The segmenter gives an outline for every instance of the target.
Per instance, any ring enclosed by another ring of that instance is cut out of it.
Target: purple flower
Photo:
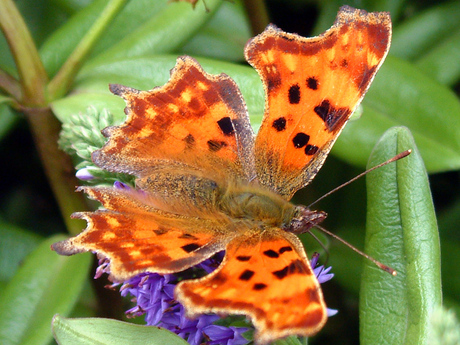
[[[115,181],[113,185],[115,189],[124,190],[132,190],[132,189],[129,185],[119,181]]]
[[[319,257],[319,253],[314,253],[310,263],[317,278],[319,283],[322,284],[332,279],[334,275],[333,273],[329,273],[332,268],[331,266],[324,268],[324,265],[317,266]],[[338,312],[338,310],[329,308],[326,308],[327,313],[328,317],[335,316]]]
[[[232,326],[228,327],[216,325],[210,325],[203,328],[203,333],[209,338],[208,345],[243,345],[248,343],[248,340],[241,335],[249,329],[245,328],[235,327]]]
[[[168,329],[185,339],[192,345],[199,345],[205,342],[210,345],[224,344],[229,345],[240,345],[247,344],[248,340],[241,335],[249,328],[241,327],[214,325],[216,321],[220,319],[218,315],[202,315],[195,319],[191,320],[186,317],[185,308],[174,299],[174,291],[177,281],[177,276],[173,274],[163,275],[153,273],[139,275],[125,282],[120,289],[122,296],[131,295],[135,297],[136,306],[127,311],[127,315],[136,316],[145,315],[146,324],[158,326]],[[310,261],[319,282],[323,283],[331,279],[334,275],[330,273],[331,267],[317,266],[319,255],[315,253]],[[202,270],[208,274],[218,267],[224,257],[224,252],[220,252],[210,259],[206,260],[195,267],[195,269]],[[101,259],[100,264],[99,275],[110,270],[107,260]],[[336,315],[337,310],[327,308],[328,316]],[[126,184],[118,183],[117,188],[124,189],[131,189]]]
[[[75,175],[77,178],[83,181],[89,181],[94,179],[95,178],[91,173],[91,169],[87,168],[82,168],[77,171]]]
[[[216,315],[202,315],[195,319],[191,320],[186,317],[185,308],[174,299],[174,291],[177,281],[177,276],[172,274],[164,275],[153,274],[141,274],[125,282],[120,289],[122,296],[133,295],[136,300],[136,306],[126,312],[128,315],[135,316],[145,315],[146,324],[158,326],[165,328],[177,334],[188,341],[192,345],[199,345],[206,341],[211,340],[210,344],[242,345],[248,342],[241,334],[247,331],[249,328],[216,326],[212,324],[220,318]],[[216,269],[224,256],[222,252],[196,266],[197,268],[209,273]],[[101,271],[107,271],[107,266],[105,261],[101,261],[102,267]],[[126,188],[123,184],[120,188]]]

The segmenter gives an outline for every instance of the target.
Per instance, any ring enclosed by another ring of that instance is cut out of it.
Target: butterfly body
[[[236,84],[226,75],[210,75],[191,57],[179,57],[167,84],[149,91],[141,91],[119,85],[110,85],[111,92],[125,98],[127,119],[121,126],[107,128],[102,132],[110,139],[103,148],[93,153],[93,161],[105,170],[136,175],[136,188],[84,187],[79,188],[105,207],[101,211],[76,213],[73,217],[88,220],[87,229],[76,237],[54,244],[53,249],[64,256],[86,251],[94,251],[110,259],[110,274],[113,280],[122,281],[144,272],[173,273],[185,270],[221,251],[225,251],[223,262],[215,271],[199,279],[180,281],[175,290],[175,296],[185,307],[190,317],[203,313],[242,314],[250,317],[256,329],[255,343],[264,344],[289,335],[309,336],[319,331],[327,320],[325,302],[318,282],[297,234],[307,231],[326,218],[326,213],[294,205],[289,201],[294,193],[308,184],[317,173],[343,127],[363,97],[389,49],[391,23],[388,13],[369,13],[344,6],[340,11],[336,23],[322,35],[310,39],[286,33],[271,25],[246,45],[245,56],[261,75],[267,97],[264,117],[257,137],[252,130],[244,101]]]

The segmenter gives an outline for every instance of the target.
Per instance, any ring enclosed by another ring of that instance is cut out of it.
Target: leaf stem
[[[46,102],[45,91],[45,86],[48,81],[48,77],[41,61],[37,50],[30,33],[20,13],[12,0],[0,0],[0,26],[7,40],[17,68],[22,88],[21,101],[28,106],[45,106]],[[11,90],[14,92],[18,95],[17,91]]]
[[[21,86],[17,79],[16,79],[5,71],[0,69],[0,89],[4,91],[11,96],[16,100],[20,100],[22,97],[22,93]]]
[[[75,187],[78,183],[74,175],[74,169],[70,157],[58,148],[57,141],[60,129],[60,123],[55,117],[48,105],[46,94],[46,85],[49,80],[30,33],[20,13],[12,0],[0,0],[0,26],[6,38],[17,68],[19,77],[19,82],[4,71],[0,71],[0,87],[16,99],[13,106],[24,113],[29,123],[34,140],[43,165],[52,189],[59,205],[64,220],[70,233],[75,234],[80,232],[84,224],[76,222],[70,219],[70,214],[76,210],[87,209],[84,197],[79,193],[74,192]]]
[[[84,196],[80,193],[75,193],[75,188],[79,183],[75,177],[73,164],[69,156],[59,149],[57,142],[61,127],[60,123],[49,108],[27,108],[21,110],[26,114],[37,149],[52,189],[60,208],[64,221],[69,232],[74,235],[78,234],[84,227],[84,222],[80,222],[70,219],[70,215],[77,210],[81,210],[88,209]]]
[[[48,85],[48,95],[50,100],[54,100],[61,97],[67,93],[75,77],[94,45],[105,31],[106,27],[110,24],[113,19],[121,10],[127,2],[127,0],[110,0],[99,17],[85,35],[55,76]]]
[[[244,0],[244,5],[249,17],[251,27],[253,35],[261,33],[270,22],[270,21],[267,9],[263,0]]]

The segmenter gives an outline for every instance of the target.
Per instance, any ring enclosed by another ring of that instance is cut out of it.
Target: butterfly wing
[[[253,174],[253,155],[247,153],[253,150],[253,132],[250,125],[245,104],[235,83],[226,75],[211,75],[204,72],[199,64],[192,58],[184,56],[179,58],[169,80],[164,86],[148,91],[141,91],[118,85],[111,85],[111,91],[115,94],[123,97],[128,105],[125,111],[129,117],[122,126],[106,128],[103,133],[110,138],[107,144],[100,150],[93,153],[93,161],[106,170],[131,174],[141,178],[148,176],[158,170],[158,166],[167,166],[172,164],[201,172],[205,171],[209,176],[213,174],[221,179],[231,176],[245,177]]]
[[[286,33],[270,25],[265,31],[248,43],[245,52],[247,60],[255,67],[261,76],[267,96],[264,117],[255,144],[256,168],[259,182],[288,199],[298,190],[310,182],[322,165],[333,144],[353,112],[362,99],[376,73],[388,52],[391,34],[391,21],[388,13],[370,13],[344,6],[339,13],[335,24],[327,31],[318,37],[308,38]]]
[[[176,297],[187,308],[187,312],[191,315],[210,312],[219,313],[242,314],[250,316],[257,330],[255,337],[258,343],[263,344],[285,336],[295,334],[309,336],[320,330],[327,318],[326,310],[320,286],[305,254],[302,244],[296,236],[276,228],[271,228],[262,232],[258,229],[246,231],[228,244],[224,261],[218,269],[202,279],[182,281],[176,288]]]
[[[94,251],[110,259],[110,272],[114,280],[123,281],[143,272],[172,273],[181,271],[195,265],[208,258],[217,252],[223,250],[232,236],[227,232],[231,225],[226,218],[215,219],[180,216],[158,210],[155,206],[155,202],[148,194],[131,189],[125,190],[103,187],[79,187],[87,194],[101,203],[105,209],[92,212],[83,212],[75,213],[72,217],[85,219],[88,224],[87,229],[75,237],[53,244],[52,248],[61,255],[71,255],[81,252]]]

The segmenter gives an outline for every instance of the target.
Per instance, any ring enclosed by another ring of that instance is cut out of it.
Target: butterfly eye
[[[306,207],[301,205],[297,205],[295,209],[293,217],[289,224],[285,228],[285,230],[293,233],[298,234],[304,233],[324,221],[327,215],[324,211],[311,211]]]

